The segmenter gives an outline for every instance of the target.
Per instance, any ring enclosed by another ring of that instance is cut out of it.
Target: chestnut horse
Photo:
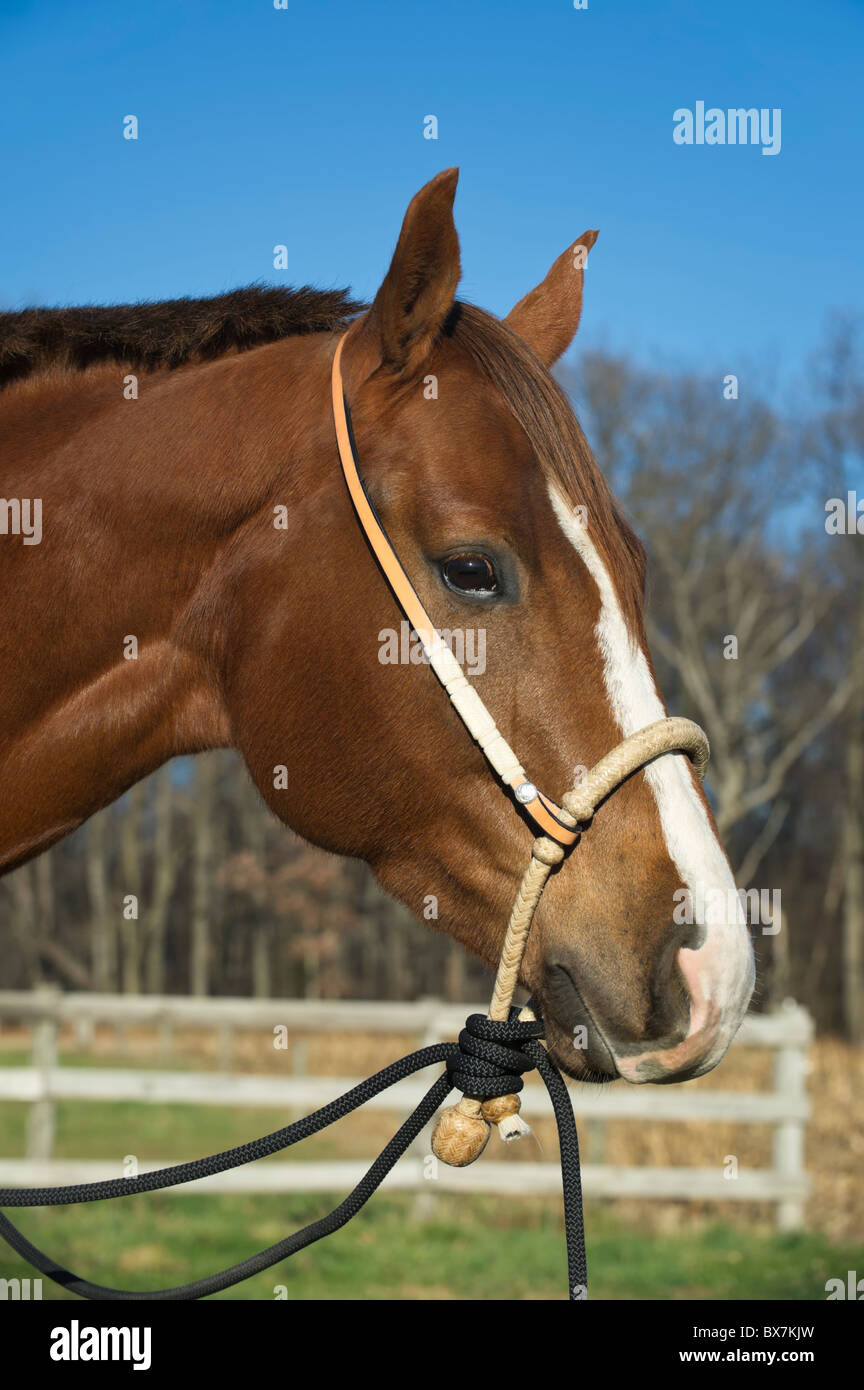
[[[382,661],[382,643],[402,618],[356,524],[338,462],[330,404],[330,365],[342,332],[344,384],[366,487],[404,565],[439,629],[485,634],[485,669],[473,677],[499,728],[538,784],[556,797],[623,736],[664,716],[643,632],[644,551],[618,510],[569,405],[548,371],[572,341],[581,316],[584,260],[597,235],[586,232],[502,321],[455,298],[461,263],[452,212],[457,171],[436,176],[410,203],[390,268],[368,312],[336,292],[251,289],[208,300],[0,315],[0,598],[0,871],[15,867],[60,839],[173,756],[236,747],[268,806],[300,835],[332,852],[365,859],[383,887],[446,931],[491,963],[497,959],[508,912],[527,860],[533,833],[472,742],[432,673],[417,663]],[[542,901],[523,966],[556,1062],[579,1079],[681,1080],[715,1066],[739,1026],[753,987],[752,953],[744,921],[673,921],[677,890],[688,888],[696,905],[735,887],[707,802],[684,756],[668,755],[633,776],[598,811],[591,831],[555,873]],[[41,536],[29,527],[41,503]]]

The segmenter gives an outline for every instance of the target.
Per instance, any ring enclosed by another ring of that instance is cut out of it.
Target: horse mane
[[[123,363],[141,369],[173,368],[192,362],[205,361],[296,335],[345,330],[354,315],[367,307],[348,298],[349,291],[252,285],[215,296],[107,306],[89,305],[65,308],[27,308],[21,311],[0,313],[0,387],[53,367],[79,371],[104,362]]]

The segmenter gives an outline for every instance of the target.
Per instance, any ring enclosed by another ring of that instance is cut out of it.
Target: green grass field
[[[295,1300],[479,1299],[483,1300],[562,1299],[566,1291],[563,1236],[556,1211],[535,1199],[510,1203],[506,1212],[488,1198],[434,1198],[433,1210],[420,1221],[413,1217],[413,1197],[378,1197],[345,1229],[218,1298],[270,1300],[280,1295]],[[92,1281],[140,1289],[163,1287],[207,1275],[276,1240],[327,1210],[325,1197],[170,1197],[163,1194],[58,1210],[8,1213],[38,1245]],[[833,1246],[819,1236],[762,1234],[726,1226],[659,1236],[623,1228],[606,1211],[588,1209],[589,1272],[592,1299],[823,1300],[826,1279],[862,1267],[862,1250]],[[33,1275],[5,1246],[0,1258],[0,1277]],[[47,1299],[68,1297],[47,1280],[42,1291]]]
[[[560,1203],[550,1198],[498,1199],[429,1192],[420,1205],[414,1195],[377,1196],[346,1229],[218,1298],[273,1299],[281,1285],[288,1299],[476,1299],[485,1300],[564,1299],[566,1272]],[[93,1281],[137,1289],[165,1287],[198,1278],[244,1258],[326,1212],[344,1196],[174,1196],[165,1193],[68,1208],[8,1211],[9,1217],[54,1258]],[[586,1211],[591,1296],[602,1299],[824,1300],[826,1280],[864,1269],[864,1247],[835,1243],[817,1234],[780,1235],[739,1215],[734,1223],[696,1228],[690,1220],[663,1234],[623,1223],[609,1204],[594,1203]],[[287,1119],[269,1110],[78,1103],[57,1106],[57,1157],[104,1158],[134,1153],[140,1160],[188,1158],[216,1151],[278,1127]],[[381,1145],[350,1121],[279,1157],[310,1160],[372,1153]],[[0,1155],[24,1154],[27,1107],[21,1103],[0,1105]],[[0,1249],[0,1277],[32,1277],[33,1272],[4,1245]],[[44,1298],[65,1298],[63,1291],[44,1280]],[[21,1064],[24,1057],[8,1054],[0,1063]],[[85,1058],[68,1056],[66,1064],[85,1065]]]

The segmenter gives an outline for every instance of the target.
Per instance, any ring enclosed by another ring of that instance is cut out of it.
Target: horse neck
[[[11,391],[0,401],[0,439],[14,438],[13,464],[3,472],[4,493],[42,501],[43,537],[32,547],[6,536],[0,546],[0,596],[6,616],[0,634],[0,729],[0,872],[55,842],[172,756],[231,745],[231,733],[219,691],[220,569],[242,550],[244,531],[273,523],[273,506],[289,507],[307,490],[323,448],[333,448],[328,393],[329,339],[319,335],[287,340],[209,364],[140,376],[137,401],[123,399],[124,367],[108,367]]]

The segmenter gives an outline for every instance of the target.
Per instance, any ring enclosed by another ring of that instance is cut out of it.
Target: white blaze
[[[643,770],[654,795],[668,852],[684,887],[689,890],[694,908],[694,921],[705,927],[704,902],[732,901],[739,907],[734,920],[716,920],[716,913],[710,913],[703,944],[697,951],[681,949],[678,960],[691,992],[690,1053],[697,1034],[706,1043],[704,1071],[716,1063],[736,1032],[748,1004],[753,982],[752,948],[729,866],[696,788],[685,756],[661,756]],[[624,737],[667,716],[645,655],[628,630],[612,580],[585,527],[581,525],[556,488],[549,486],[550,500],[566,537],[577,551],[600,591],[601,606],[595,632],[603,661],[605,682],[614,717]],[[675,1070],[687,1061],[675,1055],[688,1046],[686,1042],[665,1054],[655,1053],[655,1072]],[[617,1058],[621,1073],[632,1080],[653,1078],[634,1074],[643,1059]],[[711,890],[720,890],[724,897],[714,897]]]

